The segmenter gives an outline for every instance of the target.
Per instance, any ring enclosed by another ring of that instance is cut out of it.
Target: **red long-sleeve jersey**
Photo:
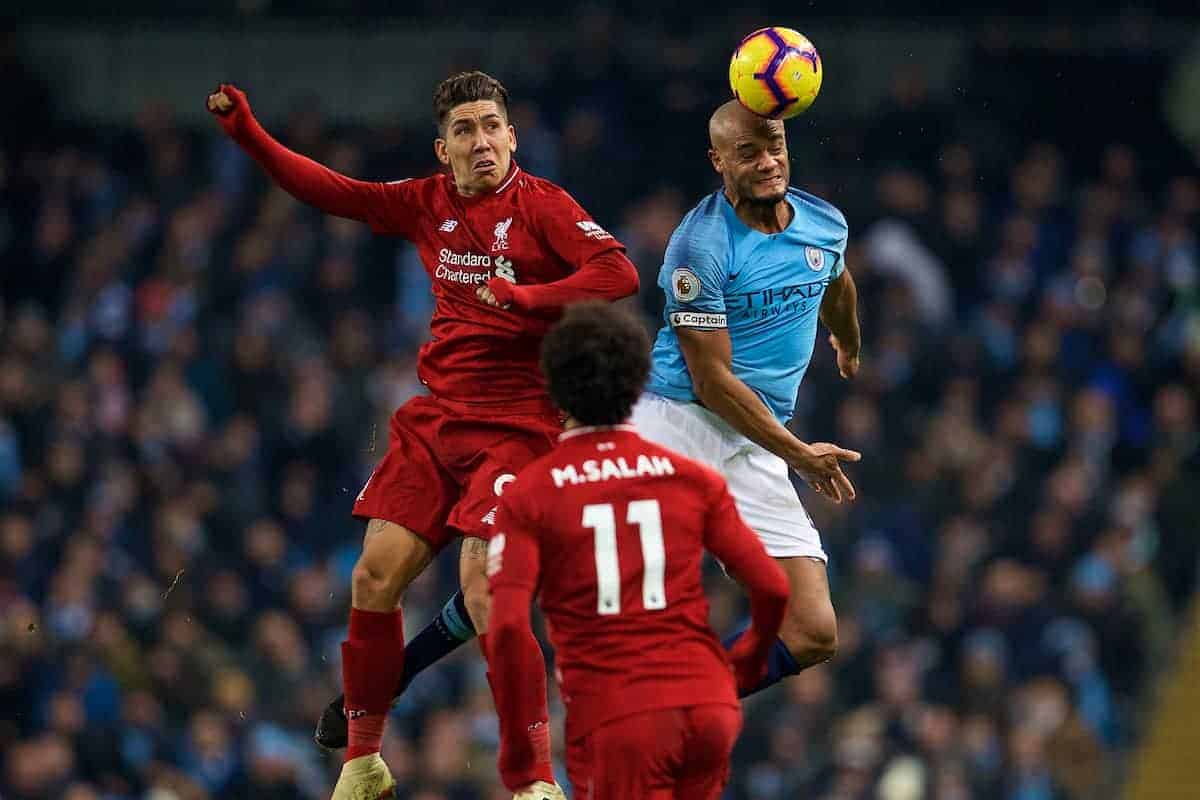
[[[288,149],[270,136],[253,117],[244,94],[232,86],[220,87],[235,104],[229,113],[218,118],[224,128],[287,192],[327,213],[368,223],[376,233],[399,236],[415,244],[431,282],[435,301],[430,340],[419,353],[418,375],[436,398],[462,403],[493,405],[514,413],[545,408],[546,396],[538,364],[540,341],[562,306],[581,299],[617,299],[637,292],[639,275],[619,242],[593,220],[563,188],[522,171],[515,163],[494,192],[468,198],[459,194],[450,174],[384,183],[351,179]],[[488,283],[508,310],[490,306],[476,298],[477,287]]]
[[[526,466],[502,496],[487,560],[493,598],[489,623],[491,678],[501,721],[508,707],[525,705],[529,671],[543,669],[542,663],[517,663],[507,645],[529,627],[529,609],[534,592],[540,588],[540,601],[556,653],[556,671],[567,712],[567,737],[571,742],[605,723],[636,712],[709,703],[738,705],[737,687],[754,685],[765,673],[767,656],[782,620],[788,596],[787,578],[738,514],[723,479],[711,469],[639,437],[631,426],[569,429],[554,451]],[[749,590],[753,625],[728,655],[708,624],[708,604],[702,589],[701,566],[707,549]],[[519,761],[517,732],[502,731],[500,770],[510,790],[520,788],[506,766]]]

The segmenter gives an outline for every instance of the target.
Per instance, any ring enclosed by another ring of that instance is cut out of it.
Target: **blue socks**
[[[396,697],[400,696],[414,678],[425,669],[451,653],[464,643],[477,636],[473,623],[466,609],[464,597],[460,589],[445,605],[437,617],[404,646],[404,667],[400,685],[396,691]]]
[[[740,697],[747,697],[771,686],[785,678],[799,673],[802,670],[780,638],[775,640],[768,658],[768,667],[766,675],[759,684],[747,692],[741,692]],[[745,631],[744,627],[736,633],[726,638],[723,644],[728,651]]]

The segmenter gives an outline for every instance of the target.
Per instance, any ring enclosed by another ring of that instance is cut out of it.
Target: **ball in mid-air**
[[[823,73],[821,59],[812,43],[797,31],[782,27],[769,27],[757,30],[745,37],[734,51],[729,68],[730,85],[735,98],[751,112],[774,119],[789,119],[805,111],[814,101],[820,89]]]

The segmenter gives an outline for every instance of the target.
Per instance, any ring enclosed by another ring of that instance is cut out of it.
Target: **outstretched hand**
[[[854,487],[842,469],[841,462],[856,462],[861,460],[861,453],[830,443],[822,442],[804,445],[796,456],[790,460],[789,466],[808,482],[815,491],[828,497],[836,503],[855,500],[856,495]]]

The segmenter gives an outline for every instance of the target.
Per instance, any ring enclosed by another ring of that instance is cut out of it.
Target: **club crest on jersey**
[[[510,217],[496,223],[494,230],[494,241],[491,247],[492,252],[498,252],[506,250],[509,248],[508,236],[514,218]]]
[[[819,248],[811,246],[805,246],[805,255],[806,261],[810,269],[814,271],[819,271],[823,268],[824,262],[824,252]]]
[[[677,300],[681,302],[690,302],[699,296],[701,289],[701,284],[697,275],[685,265],[675,269],[672,273],[671,283],[673,292]]]

